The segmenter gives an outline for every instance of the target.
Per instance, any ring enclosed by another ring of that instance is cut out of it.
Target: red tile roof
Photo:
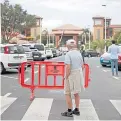
[[[121,25],[110,25],[111,28],[121,28]]]
[[[106,17],[100,16],[96,16],[91,19],[106,19],[104,18]],[[111,20],[111,18],[107,17],[106,18],[107,19]]]
[[[66,30],[71,31],[72,30],[77,31],[81,31],[83,30],[79,27],[75,26],[71,24],[67,24],[63,25],[52,30],[52,31],[61,30]]]

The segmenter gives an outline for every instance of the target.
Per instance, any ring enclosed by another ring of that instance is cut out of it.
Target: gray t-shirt
[[[67,52],[65,56],[65,64],[71,64],[71,70],[78,69],[82,68],[83,62],[82,56],[80,52],[77,50],[72,50],[68,52]]]

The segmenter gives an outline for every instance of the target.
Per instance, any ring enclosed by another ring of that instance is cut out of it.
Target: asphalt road
[[[108,67],[101,67],[100,63],[99,62],[99,58],[86,58],[86,63],[90,64],[91,72],[91,80],[89,84],[89,87],[84,91],[86,92],[82,92],[80,101],[81,103],[80,107],[81,115],[79,116],[75,116],[71,118],[61,116],[60,113],[66,110],[67,106],[66,105],[65,98],[62,90],[39,89],[35,89],[35,99],[32,101],[29,100],[30,96],[30,90],[25,88],[22,88],[20,84],[19,83],[18,74],[16,70],[14,70],[5,74],[1,76],[1,120],[119,120],[121,121],[121,72],[119,72],[119,77],[112,77],[111,73],[111,69]],[[25,75],[25,80],[27,84],[31,84],[31,67],[29,67],[26,71]],[[42,74],[41,78],[43,84],[45,75],[44,71],[45,67],[43,65],[41,69]],[[38,69],[39,68],[35,67],[35,84],[37,84],[38,76]],[[52,59],[55,61],[64,61],[64,56],[63,56]],[[53,77],[48,77],[48,84],[51,85],[53,84]],[[61,77],[57,77],[57,84],[60,85],[62,80]]]

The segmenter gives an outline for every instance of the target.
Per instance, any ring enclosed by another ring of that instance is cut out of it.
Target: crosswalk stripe
[[[79,108],[80,112],[80,116],[75,116],[74,114],[74,120],[99,120],[98,116],[92,103],[91,100],[87,99],[81,99],[80,102],[80,107]],[[73,101],[73,106],[74,104],[74,99]]]
[[[116,109],[120,114],[121,116],[121,100],[110,100],[110,101]]]
[[[62,116],[61,118],[60,112],[64,110],[60,109],[56,109],[58,108],[58,105],[60,105],[64,106],[64,109],[66,109],[66,107],[63,102],[67,103],[63,100],[56,100],[56,101],[52,98],[35,98],[28,106],[28,100],[27,102],[25,101],[23,102],[24,106],[27,105],[26,107],[21,108],[21,109],[15,105],[18,105],[17,101],[22,102],[23,100],[24,99],[19,100],[16,98],[6,97],[2,96],[0,97],[1,101],[1,105],[0,106],[1,110],[2,120],[11,118],[9,119],[11,120],[15,118],[13,112],[15,110],[15,106],[17,111],[19,108],[21,111],[20,115],[19,113],[17,119],[22,121],[27,120],[48,120],[53,119],[53,120],[57,119],[60,120],[64,118]],[[74,118],[70,120],[96,120],[98,121],[104,118],[105,117],[103,113],[103,115],[100,115],[101,112],[97,111],[95,106],[93,106],[93,104],[95,105],[95,103],[90,100],[92,99],[80,99],[80,116],[78,116],[74,115]],[[112,102],[111,103],[114,108],[110,108],[112,112],[114,112],[116,111],[118,117],[118,115],[120,116],[116,119],[120,119],[121,111],[121,100],[108,100],[108,102]],[[73,105],[75,109],[74,103],[75,104],[74,98],[73,100]],[[108,117],[106,120],[107,120],[110,118]],[[107,113],[104,109],[105,113]],[[57,111],[57,113],[54,112]],[[100,109],[99,106],[98,108]],[[9,115],[11,114],[12,116]],[[52,109],[53,107],[53,111]],[[114,116],[115,114],[112,116]]]
[[[34,100],[30,106],[22,119],[23,120],[48,120],[49,115],[53,100],[54,99],[47,98],[49,99],[43,98],[38,98],[34,99]]]
[[[0,97],[1,102],[0,109],[1,109],[0,116],[13,102],[18,98],[14,98],[8,97],[10,98],[6,97]]]

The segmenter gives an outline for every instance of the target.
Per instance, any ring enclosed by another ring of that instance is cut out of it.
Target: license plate
[[[40,57],[38,56],[33,56],[36,57]]]
[[[16,59],[19,59],[19,56],[15,56],[12,58]]]
[[[103,60],[103,62],[109,63],[108,62],[110,61]]]

